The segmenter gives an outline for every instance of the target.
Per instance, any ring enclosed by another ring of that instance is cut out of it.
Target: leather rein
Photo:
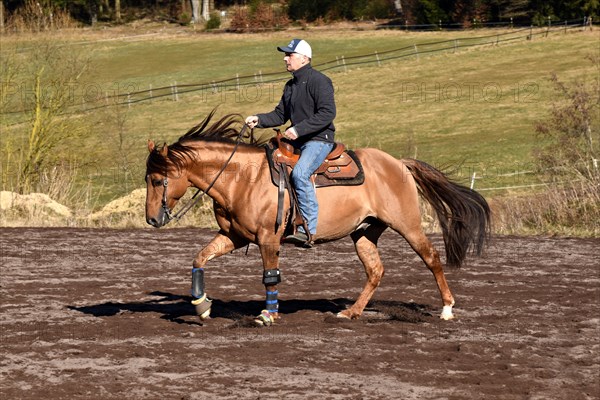
[[[181,218],[201,200],[210,190],[224,171],[236,152],[242,140],[241,140],[247,128],[247,124],[244,124],[236,138],[234,147],[230,155],[215,177],[205,190],[198,189],[192,197],[177,213],[173,214],[167,204],[167,198],[168,178],[166,172],[162,184],[164,188],[162,200],[162,207],[164,212],[167,217],[167,223],[173,220],[178,220]]]

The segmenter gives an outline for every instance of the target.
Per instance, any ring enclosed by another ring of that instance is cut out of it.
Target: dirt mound
[[[114,200],[108,203],[99,211],[91,214],[88,218],[94,225],[111,226],[115,224],[136,227],[140,227],[145,225],[145,205],[146,189],[136,189],[128,195]]]
[[[45,194],[41,193],[34,193],[23,195],[14,192],[6,191],[0,191],[0,225],[6,226],[11,225],[23,225],[23,221],[27,221],[27,225],[31,225],[46,226],[55,224],[61,221],[67,221],[73,219],[73,213],[71,209],[55,201]]]
[[[90,218],[105,217],[112,214],[125,213],[139,213],[144,210],[146,193],[146,189],[136,189],[128,195],[114,200],[105,205],[102,210],[91,215]]]
[[[99,211],[89,215],[88,220],[93,226],[112,227],[148,227],[145,218],[146,188],[133,190],[129,195],[113,200],[107,204]],[[196,226],[197,227],[215,227],[216,223],[213,216],[212,202],[209,198],[209,201],[202,201],[189,212],[184,218],[177,222],[171,222],[168,227]],[[177,210],[190,199],[195,192],[191,190],[184,195],[176,209]]]

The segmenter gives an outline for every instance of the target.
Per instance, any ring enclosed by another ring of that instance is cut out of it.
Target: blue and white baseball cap
[[[312,59],[312,51],[311,47],[305,40],[299,39],[294,39],[286,46],[281,46],[276,48],[281,52],[292,53],[297,53],[305,56]]]

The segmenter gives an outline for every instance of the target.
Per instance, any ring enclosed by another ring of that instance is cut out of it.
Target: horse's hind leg
[[[357,253],[364,266],[367,277],[367,281],[363,290],[354,304],[348,309],[338,313],[338,316],[355,319],[360,316],[377,288],[384,274],[384,268],[380,258],[377,246],[377,241],[387,226],[379,223],[376,223],[369,226],[365,229],[361,229],[353,233],[351,236],[354,242]]]
[[[454,319],[452,308],[455,303],[444,274],[443,268],[439,254],[431,242],[423,232],[420,226],[411,230],[410,233],[401,233],[415,251],[425,263],[428,268],[433,274],[440,292],[443,304],[443,310],[439,318],[446,320]]]

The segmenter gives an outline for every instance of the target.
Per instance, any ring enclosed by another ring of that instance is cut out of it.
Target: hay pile
[[[148,228],[145,218],[146,189],[138,189],[125,196],[114,200],[108,203],[98,211],[94,212],[83,209],[74,210],[53,200],[47,194],[37,193],[22,195],[14,192],[0,191],[0,227],[20,227],[24,226],[39,227],[62,227],[66,226],[89,227],[118,228]],[[187,226],[216,228],[216,224],[212,209],[212,202],[208,197],[206,201],[193,208],[181,221],[169,223],[168,227],[182,227]],[[194,192],[190,191],[180,200],[185,203]],[[176,208],[182,207],[180,203]]]
[[[114,200],[105,205],[101,210],[90,215],[88,218],[90,225],[108,227],[123,227],[148,228],[145,218],[146,189],[136,189],[128,195]],[[202,201],[180,220],[169,223],[168,227],[172,228],[188,226],[216,228],[216,222],[214,218],[212,202],[211,198],[206,198],[206,201]],[[190,190],[181,198],[179,203],[175,208],[176,211],[191,198],[195,190]]]
[[[8,191],[0,191],[0,226],[60,226],[71,225],[74,218],[74,214],[72,210],[65,206],[51,199],[48,195],[41,193],[35,193],[24,195]]]
[[[100,210],[89,215],[88,219],[91,225],[95,226],[110,227],[146,227],[145,216],[145,207],[146,189],[136,189],[128,195],[114,200],[108,203]]]

